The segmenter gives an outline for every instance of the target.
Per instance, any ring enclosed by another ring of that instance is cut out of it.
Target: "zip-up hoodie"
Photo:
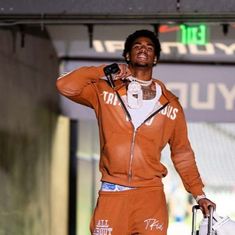
[[[120,97],[126,94],[126,87],[121,80],[116,81],[115,89],[111,88],[107,81],[103,79],[104,75],[103,69],[105,65],[97,67],[82,67],[71,72],[61,77],[57,81],[57,88],[61,94],[78,103],[85,105],[94,109],[98,121],[100,142],[100,162],[99,167],[102,174],[102,181],[133,187],[161,186],[163,177],[167,176],[167,169],[160,161],[162,149],[168,144],[170,145],[171,157],[174,165],[181,178],[186,190],[194,196],[205,194],[202,189],[204,185],[201,180],[195,160],[194,154],[187,136],[187,128],[183,110],[177,98],[158,80],[152,80],[161,86],[162,94],[153,111],[145,121],[136,129],[132,123],[131,118]]]

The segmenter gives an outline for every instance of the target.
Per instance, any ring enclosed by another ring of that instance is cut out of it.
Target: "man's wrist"
[[[206,197],[206,195],[204,194],[200,195],[199,195],[195,197],[196,202],[197,202],[198,204],[199,200],[207,198]]]

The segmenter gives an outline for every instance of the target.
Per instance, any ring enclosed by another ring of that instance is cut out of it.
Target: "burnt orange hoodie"
[[[103,69],[104,65],[97,67],[82,67],[76,70],[63,76],[57,80],[57,87],[61,94],[76,102],[90,107],[94,109],[98,121],[100,142],[100,169],[102,176],[101,180],[122,185],[134,187],[159,186],[162,185],[162,178],[167,175],[167,169],[160,161],[162,149],[168,144],[170,145],[172,161],[183,182],[186,190],[195,196],[203,194],[203,186],[196,164],[194,155],[187,136],[187,129],[184,114],[181,106],[176,97],[169,91],[165,87],[159,80],[153,80],[161,86],[162,94],[152,113],[149,116],[137,129],[135,129],[124,103],[120,101],[119,96],[126,94],[126,87],[122,85],[122,81],[117,81],[115,90],[103,79],[104,75]]]

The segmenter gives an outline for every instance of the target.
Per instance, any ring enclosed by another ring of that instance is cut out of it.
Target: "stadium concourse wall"
[[[55,83],[59,69],[57,56],[47,32],[39,27],[22,28],[18,27],[0,28],[0,104],[1,108],[0,123],[0,183],[1,187],[0,194],[0,235],[23,235],[52,235],[67,234],[67,176],[69,120],[59,115],[58,104],[58,94],[55,87]]]

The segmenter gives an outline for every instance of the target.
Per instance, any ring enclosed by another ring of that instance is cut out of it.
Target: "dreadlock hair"
[[[131,62],[129,61],[127,61],[126,56],[127,53],[129,53],[132,47],[135,40],[140,37],[146,37],[150,39],[154,45],[155,53],[158,61],[160,57],[161,47],[158,37],[152,31],[141,29],[143,30],[138,30],[134,32],[135,33],[129,35],[126,40],[124,46],[123,54],[122,54],[125,59],[125,60],[127,64]]]

